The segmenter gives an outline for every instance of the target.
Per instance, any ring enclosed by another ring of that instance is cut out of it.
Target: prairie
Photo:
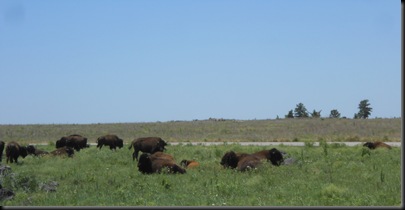
[[[200,162],[200,167],[193,169],[187,169],[187,174],[141,174],[131,156],[132,151],[125,147],[116,151],[106,148],[98,149],[94,146],[75,153],[73,158],[27,156],[17,164],[9,164],[13,171],[0,176],[4,188],[13,189],[15,194],[14,199],[0,201],[1,206],[164,206],[331,206],[402,206],[401,175],[401,148],[395,147],[391,150],[383,149],[371,150],[360,146],[348,147],[341,144],[323,144],[318,147],[307,145],[303,147],[296,147],[280,145],[276,148],[285,152],[291,157],[295,159],[295,163],[290,165],[274,166],[268,163],[252,171],[242,172],[222,168],[219,163],[222,156],[226,151],[232,150],[240,152],[255,152],[266,148],[258,146],[241,146],[237,144],[227,144],[211,146],[196,146],[185,143],[181,145],[169,146],[166,152],[173,155],[178,163],[183,159],[194,159]],[[56,190],[47,192],[43,186],[53,182],[58,183]],[[53,150],[53,146],[46,145],[37,147],[48,151]]]
[[[75,133],[88,137],[90,143],[95,143],[99,136],[109,133],[116,134],[128,143],[135,138],[143,136],[160,136],[168,142],[180,142],[179,145],[168,145],[166,152],[173,155],[178,163],[183,159],[193,159],[201,163],[196,169],[187,169],[187,174],[142,174],[138,171],[137,162],[132,160],[132,150],[128,150],[128,144],[114,152],[107,147],[100,149],[93,146],[75,153],[73,158],[49,157],[33,157],[19,158],[19,163],[7,164],[4,156],[1,166],[10,166],[11,170],[0,175],[0,182],[3,188],[12,190],[15,194],[12,199],[0,201],[1,206],[139,206],[143,207],[156,206],[162,207],[185,206],[359,206],[402,206],[402,147],[394,147],[390,150],[384,148],[371,150],[360,145],[351,147],[338,143],[345,141],[371,141],[378,140],[396,142],[401,142],[401,119],[301,119],[255,120],[244,121],[230,120],[218,121],[214,120],[180,121],[145,123],[80,124],[18,125],[0,125],[0,140],[7,142],[12,140],[19,141],[22,145],[44,143],[36,148],[48,151],[55,150],[55,141],[61,137]],[[268,163],[257,169],[243,173],[221,167],[219,163],[224,153],[231,150],[238,152],[255,152],[260,150],[273,148],[273,146],[243,146],[228,142],[243,142],[270,142],[290,142],[303,141],[307,143],[303,147],[280,145],[275,147],[285,152],[295,160],[294,164],[276,167]],[[191,145],[195,141],[216,142],[224,142],[214,146]],[[48,187],[51,183],[58,183],[52,191]],[[320,146],[314,146],[313,142],[320,142]],[[336,142],[329,145],[325,142]]]

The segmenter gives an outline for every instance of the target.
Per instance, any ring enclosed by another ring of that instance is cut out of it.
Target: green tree
[[[285,118],[294,118],[293,111],[294,110],[290,110],[286,116],[285,114]]]
[[[367,99],[363,100],[359,103],[358,109],[359,107],[359,111],[356,115],[355,113],[355,118],[366,119],[371,115],[372,109],[370,106],[369,100]]]
[[[332,110],[331,111],[329,117],[330,118],[340,118],[340,114],[341,115],[338,111],[339,110],[334,109]]]
[[[303,104],[304,103],[301,103],[297,104],[295,109],[294,112],[294,117],[301,118],[305,118],[309,116],[309,115],[306,108]]]
[[[320,114],[322,110],[321,110],[318,112],[314,109],[312,113],[311,112],[311,117],[314,118],[319,118],[322,116]]]

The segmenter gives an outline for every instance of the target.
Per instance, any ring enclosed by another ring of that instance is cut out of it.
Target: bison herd
[[[182,160],[178,166],[173,156],[164,152],[167,144],[164,140],[159,137],[141,137],[133,140],[127,149],[135,148],[132,157],[133,161],[137,160],[137,166],[139,171],[143,174],[161,173],[164,172],[185,174],[187,169],[197,167],[200,164],[194,160]],[[6,146],[4,141],[0,141],[0,163],[2,160],[3,152],[5,147],[6,153],[7,163],[17,163],[20,156],[24,159],[27,155],[40,156],[47,155],[73,157],[75,151],[79,151],[90,146],[87,142],[87,138],[77,134],[62,137],[55,142],[56,149],[50,152],[37,149],[34,145],[23,146],[14,141],[9,141]],[[241,153],[233,151],[229,151],[224,154],[221,159],[220,164],[223,168],[235,169],[241,172],[257,168],[267,162],[275,166],[290,164],[294,162],[292,158],[285,159],[285,153],[275,148],[268,150],[263,150],[252,153]],[[123,147],[123,140],[116,135],[109,134],[97,138],[97,148],[101,149],[104,146],[108,146],[112,150]],[[372,149],[383,147],[391,149],[390,145],[378,141],[376,142],[366,142],[363,146]],[[142,154],[138,157],[140,151]]]

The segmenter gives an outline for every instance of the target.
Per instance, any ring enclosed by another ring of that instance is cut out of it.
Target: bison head
[[[67,137],[66,139],[66,137],[62,137],[61,139],[56,141],[56,148],[60,148],[66,146]]]
[[[283,157],[281,152],[275,148],[272,148],[269,153],[269,158],[272,164],[278,166],[283,162]]]
[[[148,154],[147,153],[143,153],[139,158],[138,165],[137,163],[138,169],[142,174],[148,173],[146,174],[153,173],[152,166],[152,161],[150,159]]]
[[[36,149],[35,149],[34,145],[28,145],[26,148],[27,153],[30,154],[34,154]]]
[[[365,142],[367,143],[363,144],[363,146],[368,147],[370,149],[375,149],[375,145],[371,142]]]
[[[20,146],[19,150],[20,152],[20,156],[21,154],[22,158],[24,158],[28,155],[27,150],[28,149],[24,146]]]

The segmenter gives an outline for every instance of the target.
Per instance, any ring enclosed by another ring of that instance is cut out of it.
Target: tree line
[[[322,110],[318,111],[314,109],[312,112],[308,112],[306,108],[303,103],[299,103],[294,110],[292,108],[285,116],[285,118],[310,118],[308,117],[316,118],[320,118],[320,114]],[[370,106],[369,100],[367,99],[360,101],[360,102],[358,106],[359,112],[355,113],[353,118],[356,119],[366,119],[371,115],[372,109]],[[336,109],[332,109],[329,114],[329,118],[341,118],[341,116],[340,112]],[[347,117],[342,117],[345,118]]]

